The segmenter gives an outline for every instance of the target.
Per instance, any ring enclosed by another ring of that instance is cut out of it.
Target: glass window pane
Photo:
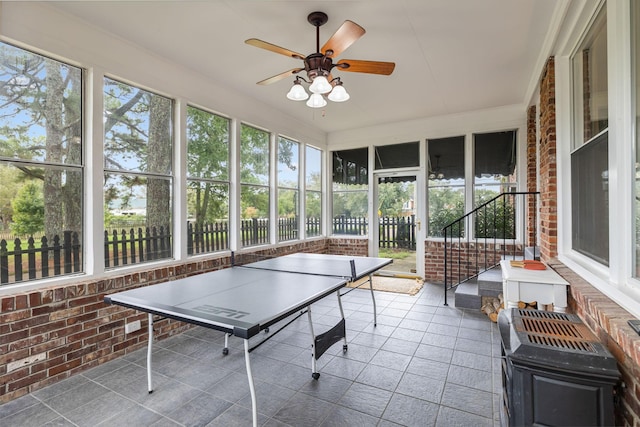
[[[572,154],[571,159],[571,171],[572,191],[571,195],[572,207],[572,245],[573,249],[605,265],[609,265],[609,236],[608,185],[608,134],[604,133]]]
[[[332,190],[333,222],[333,234],[364,235],[368,233],[367,217],[368,213],[368,148],[336,151],[332,153],[333,165],[333,186]]]
[[[203,181],[188,181],[187,194],[187,212],[188,218],[187,251],[189,255],[225,250],[229,248],[228,224],[229,216],[229,185],[225,183],[214,183]]]
[[[104,152],[105,170],[115,170],[167,174],[171,172],[172,162],[172,100],[133,86],[110,79],[104,78],[104,121],[105,125]]]
[[[278,221],[278,240],[281,241],[296,239],[298,238],[298,207],[299,193],[297,190],[283,189],[278,190],[278,208],[279,212]]]
[[[429,220],[428,235],[431,237],[444,237],[443,230],[444,227],[464,215],[464,198],[465,189],[464,185],[446,185],[442,186],[429,188]],[[447,237],[460,237],[464,235],[464,227],[452,230],[452,234],[448,234]]]
[[[0,183],[0,251],[6,254],[5,263],[0,270],[0,285],[23,282],[83,271],[83,204],[84,200],[82,119],[82,70],[13,46],[0,42]]]
[[[242,125],[241,130],[241,182],[249,184],[269,185],[269,133],[246,125]]]
[[[368,185],[351,185],[334,183],[333,188],[333,234],[364,235],[368,233]]]
[[[188,140],[187,153],[187,254],[192,255],[227,250],[229,246],[228,226],[229,214],[229,138],[230,120],[194,107],[187,107],[187,136]]]
[[[269,189],[265,187],[246,185],[241,185],[241,210],[242,214],[241,225],[241,246],[243,247],[269,243],[269,218],[268,214],[269,208]]]
[[[608,149],[608,110],[606,26],[606,8],[602,8],[577,52],[572,59],[573,73],[572,85],[574,98],[573,118],[574,126],[574,150],[571,155],[571,211],[572,249],[604,265],[609,264]]]
[[[322,152],[318,149],[308,146],[306,148],[306,191],[310,190],[321,191],[322,187],[322,156],[321,158]]]
[[[572,58],[574,102],[576,108],[574,112],[574,130],[575,136],[574,149],[591,139],[608,127],[608,88],[607,55],[606,12],[606,8],[603,8],[583,41],[577,54]]]
[[[124,265],[169,258],[172,256],[172,250],[171,179],[167,178],[111,173],[105,173],[104,180],[105,228],[105,267],[109,268]]]
[[[294,188],[299,188],[299,143],[281,137],[279,138],[278,151],[278,170],[277,168],[278,184],[279,187]]]
[[[428,184],[428,237],[443,237],[443,228],[450,223],[464,215],[465,199],[465,137],[461,136],[451,137],[428,140],[429,165]],[[453,230],[455,238],[464,234],[464,228]]]
[[[187,107],[187,137],[188,141],[187,160],[187,170],[188,178],[204,178],[222,181],[228,181],[229,156],[229,140],[230,120],[226,118],[192,107]]]
[[[306,200],[305,204],[306,210],[306,223],[305,227],[306,237],[310,237],[322,235],[321,204],[321,193],[313,191],[306,191]]]
[[[375,169],[387,169],[419,166],[420,155],[419,154],[419,142],[411,142],[409,143],[395,144],[375,147]]]
[[[61,164],[82,165],[82,70],[4,43],[0,43],[0,122],[2,137],[0,147],[0,157]]]
[[[346,150],[336,151],[332,153],[333,163],[333,183],[361,185],[368,185],[368,148],[362,148],[360,149]]]
[[[279,136],[278,149],[278,167],[277,171],[278,189],[278,241],[285,241],[299,238],[298,231],[299,205],[300,201],[298,187],[299,189],[299,143],[287,139]]]

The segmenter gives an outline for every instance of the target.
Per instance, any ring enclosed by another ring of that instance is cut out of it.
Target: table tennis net
[[[357,277],[355,262],[353,259],[346,261],[347,263],[343,268],[340,274],[338,274],[334,271],[326,271],[320,272],[316,269],[314,272],[308,271],[293,271],[286,269],[263,267],[259,265],[252,265],[261,261],[266,261],[273,259],[281,258],[283,256],[277,254],[275,250],[273,251],[265,252],[239,253],[231,252],[231,263],[232,267],[243,267],[271,269],[282,271],[296,272],[305,274],[318,275],[335,276],[348,278],[353,282]]]
[[[275,251],[261,252],[243,253],[239,253],[231,252],[231,263],[232,267],[237,266],[241,266],[265,260],[277,258],[278,256]]]

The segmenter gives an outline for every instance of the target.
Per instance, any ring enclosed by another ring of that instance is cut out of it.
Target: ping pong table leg
[[[223,355],[227,355],[229,353],[228,344],[228,340],[230,335],[229,333],[225,333],[225,341],[223,351]]]
[[[372,282],[373,277],[370,273],[369,278],[370,290],[372,299],[374,318],[374,326],[377,326],[377,311],[376,304],[373,287],[373,283]]]
[[[257,418],[257,400],[256,395],[252,373],[250,359],[249,339],[244,339],[245,360],[246,368],[249,384],[252,405],[252,409],[253,427],[258,427]]]
[[[340,291],[339,290],[335,293],[337,293],[339,308],[343,322],[345,318],[342,304]],[[346,352],[348,348],[346,334],[346,327],[344,330],[343,338],[344,342],[343,347],[343,352]]]
[[[317,380],[320,376],[320,372],[317,372],[316,353],[316,338],[313,327],[311,313],[311,306],[307,307],[307,311],[310,329],[312,341],[313,342],[312,347],[312,377]]]
[[[152,359],[153,335],[153,316],[150,312],[148,315],[148,337],[147,360],[147,368],[148,392],[151,393],[153,392],[152,379],[151,365]]]

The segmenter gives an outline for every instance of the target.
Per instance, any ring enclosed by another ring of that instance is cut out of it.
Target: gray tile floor
[[[259,424],[268,426],[499,426],[500,382],[500,339],[496,326],[481,312],[443,306],[442,287],[426,284],[417,296],[377,292],[378,326],[374,327],[369,290],[358,289],[343,297],[349,344],[348,352],[342,353],[342,342],[335,344],[318,360],[321,376],[318,381],[311,378],[310,334],[307,316],[302,316],[252,353],[251,358],[258,399]],[[232,338],[230,355],[222,356],[223,334],[199,327],[155,344],[153,359],[154,393],[148,394],[146,388],[146,349],[140,350],[0,406],[0,426],[251,426],[251,405],[241,340]],[[331,326],[340,318],[336,299],[329,297],[311,306],[315,331],[319,333]]]

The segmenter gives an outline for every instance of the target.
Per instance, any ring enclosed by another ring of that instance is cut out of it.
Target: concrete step
[[[496,297],[502,292],[503,288],[502,286],[503,282],[502,277],[502,273],[500,267],[496,267],[481,273],[478,277],[477,281],[478,289],[478,294],[481,296],[487,296]]]
[[[481,297],[478,293],[478,284],[474,282],[469,281],[469,282],[462,283],[457,286],[455,292],[455,307],[459,308],[478,309],[478,311],[481,307]]]

